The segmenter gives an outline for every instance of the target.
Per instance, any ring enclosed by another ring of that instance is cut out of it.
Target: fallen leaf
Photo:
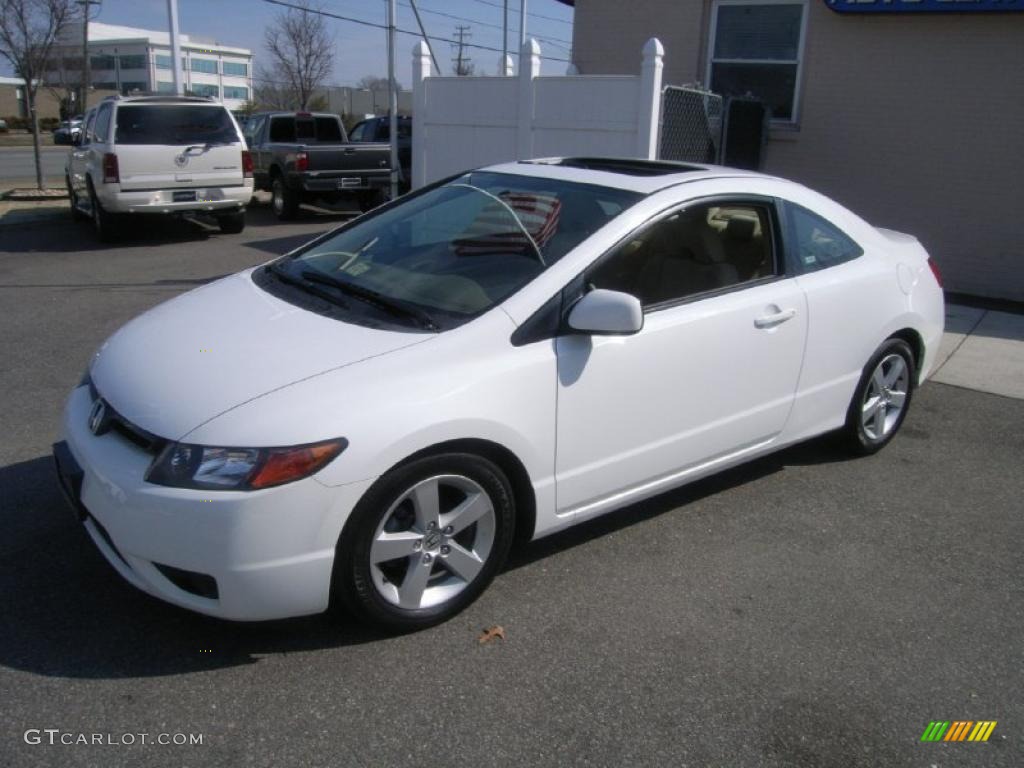
[[[482,632],[477,641],[481,644],[487,643],[499,637],[503,642],[506,638],[504,629],[499,625],[493,625]]]

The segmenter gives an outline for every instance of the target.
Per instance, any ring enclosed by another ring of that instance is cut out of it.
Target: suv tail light
[[[254,167],[251,153],[247,150],[242,150],[241,156],[243,175],[246,178],[252,178]]]
[[[118,160],[116,154],[110,153],[104,153],[102,164],[103,172],[103,179],[104,183],[119,183],[119,169]]]
[[[295,163],[295,171],[300,173],[308,171],[309,160],[307,152],[300,152],[296,154]]]
[[[939,269],[936,264],[932,259],[928,259],[928,264],[934,276],[939,287],[942,288],[943,286],[943,282],[941,274]]]

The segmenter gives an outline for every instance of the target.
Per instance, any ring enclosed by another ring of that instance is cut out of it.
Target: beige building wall
[[[797,128],[772,130],[766,157],[765,171],[798,180],[835,198],[875,224],[916,234],[930,251],[943,272],[947,290],[1024,301],[1024,213],[1021,209],[1024,187],[1024,13],[839,15],[817,0],[810,0]],[[710,24],[711,0],[577,0],[574,40],[575,56],[581,73],[636,73],[636,52],[647,38],[657,35],[665,45],[665,84],[706,81],[706,45]]]

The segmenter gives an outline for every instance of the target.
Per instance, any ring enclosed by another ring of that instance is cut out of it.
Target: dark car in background
[[[387,199],[390,189],[390,149],[388,144],[350,142],[340,118],[336,114],[299,112],[268,112],[253,114],[246,123],[244,134],[253,159],[255,188],[272,192],[272,208],[279,219],[295,218],[300,204],[320,200],[331,205],[351,198],[362,211],[369,210]]]
[[[398,137],[399,163],[401,175],[400,180],[400,188],[402,192],[408,191],[411,185],[412,120],[410,116],[398,116]],[[349,139],[353,142],[390,142],[390,116],[380,116],[365,119],[354,125],[349,133]]]
[[[83,120],[83,116],[79,116],[60,122],[54,130],[52,136],[54,144],[61,145],[70,145],[74,144],[76,138],[81,135]]]

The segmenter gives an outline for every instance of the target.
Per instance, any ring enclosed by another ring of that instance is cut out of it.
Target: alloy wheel
[[[467,476],[450,474],[434,476],[421,481],[401,493],[384,515],[374,534],[370,550],[370,570],[374,586],[381,597],[394,606],[409,610],[434,607],[450,600],[460,594],[478,577],[494,548],[497,526],[494,503],[482,486]]]
[[[909,369],[904,358],[898,354],[889,354],[882,358],[873,372],[864,396],[861,409],[861,423],[863,431],[868,438],[875,441],[884,439],[895,429],[899,422],[906,404],[910,380]]]

